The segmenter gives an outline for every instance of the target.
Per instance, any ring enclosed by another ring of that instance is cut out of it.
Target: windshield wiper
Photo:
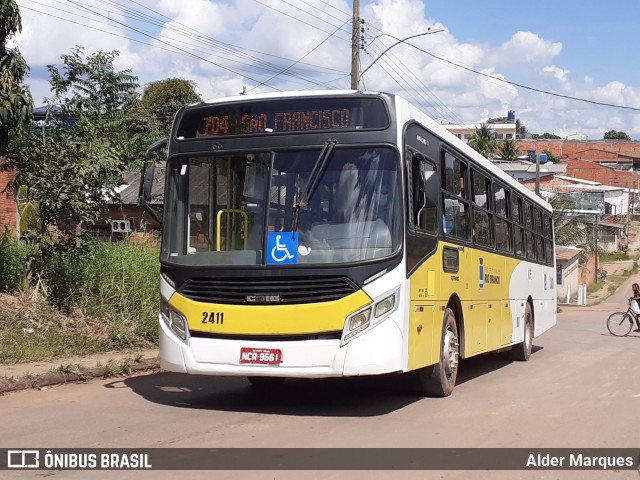
[[[321,175],[324,171],[329,160],[332,152],[337,142],[335,139],[328,139],[325,143],[310,173],[304,192],[301,195],[298,187],[296,194],[296,202],[294,206],[294,215],[292,227],[292,232],[296,232],[298,224],[300,209],[303,208],[307,208],[309,200],[313,195],[319,184]]]

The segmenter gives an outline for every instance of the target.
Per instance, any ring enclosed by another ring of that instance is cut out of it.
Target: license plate
[[[240,364],[254,364],[277,365],[282,362],[282,351],[278,349],[250,348],[241,348],[240,357]]]

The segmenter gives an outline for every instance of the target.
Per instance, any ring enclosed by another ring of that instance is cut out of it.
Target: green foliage
[[[160,81],[152,82],[145,87],[142,97],[133,110],[141,122],[145,124],[148,131],[155,139],[169,136],[172,122],[176,112],[182,107],[189,104],[196,103],[202,100],[196,91],[194,82],[176,78],[170,78]]]
[[[124,109],[135,101],[137,97],[136,91],[139,86],[137,82],[137,77],[131,74],[131,70],[116,72],[112,63],[120,53],[116,51],[106,52],[101,51],[85,56],[83,47],[77,47],[68,55],[60,55],[63,62],[62,70],[56,65],[47,65],[51,77],[50,82],[56,98],[68,113],[92,118],[101,117],[114,122],[106,125],[114,129],[118,128]]]
[[[519,119],[516,119],[516,139],[524,139],[528,137],[529,133],[526,127],[521,123]]]
[[[12,145],[12,150],[3,168],[15,168],[16,175],[13,187],[23,188],[22,204],[32,204],[31,214],[38,213],[39,221],[31,220],[31,226],[37,229],[26,234],[34,243],[33,258],[25,272],[25,284],[46,271],[33,271],[46,265],[36,257],[54,247],[59,238],[70,238],[78,224],[93,222],[98,218],[109,197],[113,197],[115,188],[122,183],[122,173],[135,161],[142,157],[145,148],[136,136],[128,134],[124,128],[125,110],[137,100],[137,78],[128,71],[114,72],[113,63],[118,52],[100,52],[85,56],[82,48],[77,48],[69,55],[62,55],[63,66],[49,65],[50,81],[55,97],[46,100],[50,108],[47,116],[54,119],[53,126],[42,131],[41,138],[31,134],[23,134]],[[62,242],[60,248],[76,248]]]
[[[603,138],[605,139],[624,140],[630,141],[631,137],[626,133],[621,131],[611,130],[605,133]]]
[[[31,135],[23,137],[20,143],[16,144],[16,151],[6,163],[16,169],[15,183],[19,186],[29,186],[22,190],[25,194],[20,201],[37,205],[40,229],[38,233],[43,238],[49,225],[65,234],[76,223],[95,221],[106,204],[109,193],[122,182],[122,153],[96,130],[93,140],[89,140],[87,128],[83,125],[73,130],[78,132],[77,140],[86,139],[86,141],[73,142],[67,129],[63,125],[57,124],[48,135],[40,138]],[[85,119],[80,119],[79,124],[84,124]]]
[[[557,135],[545,132],[544,134],[534,134],[530,137],[533,139],[559,139],[563,138]]]
[[[73,307],[77,302],[84,283],[84,272],[86,268],[86,263],[91,260],[91,253],[95,247],[95,241],[89,238],[79,239],[74,235],[41,244],[41,253],[37,260],[36,269],[44,283],[48,300],[51,305],[66,313],[71,312]]]
[[[519,155],[519,151],[517,147],[516,142],[512,140],[506,140],[499,143],[498,148],[496,152],[504,161],[513,161],[517,159]]]
[[[630,258],[627,252],[618,251],[616,252],[603,252],[600,256],[600,261],[604,263],[608,262],[630,260]]]
[[[44,287],[40,292],[47,295],[21,295],[0,297],[0,362],[33,361],[48,357],[91,353],[129,347],[149,346],[157,342],[159,255],[157,248],[125,241],[119,244],[83,241],[83,252],[71,247],[75,240],[71,238],[64,242],[57,243],[46,250],[40,258],[42,272],[40,278]],[[14,270],[21,270],[23,260],[28,253],[21,250],[29,248],[17,241],[11,245]],[[7,246],[0,241],[0,275],[6,271]],[[20,274],[16,273],[16,284],[20,283]],[[3,274],[0,281],[6,280]]]
[[[559,163],[560,159],[559,157],[554,154],[554,153],[547,149],[546,149],[542,152],[547,155],[547,160],[552,163]]]
[[[493,118],[488,118],[486,122],[488,124],[505,123],[509,122],[509,121],[508,117],[491,117]]]
[[[83,268],[82,285],[79,290],[77,305],[85,315],[100,318],[109,328],[108,342],[111,348],[119,348],[139,345],[141,339],[151,342],[157,341],[158,303],[159,253],[157,249],[144,245],[139,245],[128,242],[118,244],[100,243],[94,245]]]
[[[24,59],[17,48],[9,48],[6,43],[22,30],[21,19],[18,6],[14,0],[0,0],[0,156],[4,156],[7,151],[10,137],[26,129],[30,125],[33,109],[33,101],[28,87],[23,84],[24,78],[29,69]]]
[[[496,149],[497,145],[493,132],[487,124],[481,123],[479,127],[476,128],[474,134],[469,141],[469,146],[486,157],[490,157]]]
[[[602,250],[595,239],[595,228],[590,218],[580,215],[576,215],[571,211],[576,209],[575,202],[570,197],[562,195],[558,195],[551,199],[550,203],[553,209],[553,216],[555,240],[556,245],[570,246],[574,246],[581,249],[580,258],[580,262],[584,264],[588,259],[588,254],[600,255]]]
[[[25,244],[11,236],[9,232],[6,230],[0,237],[0,292],[9,293],[17,291],[21,286],[25,261],[31,252],[31,249]]]

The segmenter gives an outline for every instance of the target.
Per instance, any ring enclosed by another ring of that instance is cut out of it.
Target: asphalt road
[[[588,308],[565,307],[559,315],[558,325],[534,341],[534,351],[529,362],[512,362],[496,354],[463,361],[453,396],[444,399],[422,398],[415,392],[412,375],[368,378],[287,381],[278,391],[267,394],[256,393],[245,379],[183,376],[167,372],[120,379],[96,380],[46,389],[15,392],[0,398],[0,448],[25,448],[276,447],[379,447],[408,448],[413,447],[640,448],[640,333],[618,339],[608,334],[604,319],[617,306],[626,306],[626,285],[604,305]],[[449,478],[638,479],[638,471],[542,471],[391,471],[192,471],[180,478],[232,479],[399,478]],[[170,471],[138,472],[98,472],[64,471],[14,472],[0,472],[0,478],[102,479],[175,478],[180,474]]]

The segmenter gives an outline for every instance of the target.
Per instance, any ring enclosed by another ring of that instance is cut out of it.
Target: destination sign
[[[321,98],[286,100],[279,99],[259,102],[199,106],[185,111],[179,122],[176,133],[178,140],[210,137],[322,131],[327,130],[353,130],[386,128],[389,124],[389,118],[383,102],[377,98]]]

